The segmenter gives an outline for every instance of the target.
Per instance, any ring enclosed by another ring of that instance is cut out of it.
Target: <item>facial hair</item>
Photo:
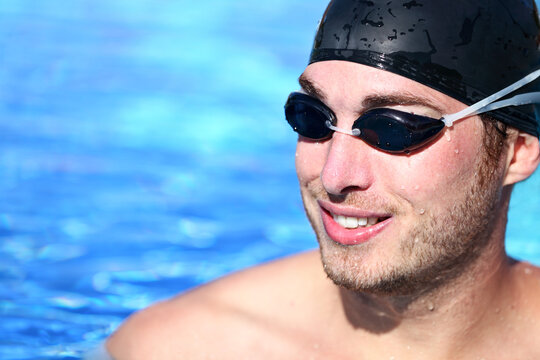
[[[433,214],[429,211],[418,217],[418,220],[406,234],[400,234],[398,245],[396,261],[389,261],[385,256],[374,262],[373,255],[378,244],[370,241],[359,245],[347,246],[336,243],[330,239],[321,225],[318,213],[306,212],[316,232],[321,249],[321,255],[325,271],[330,279],[338,285],[350,290],[378,295],[408,296],[421,294],[437,287],[462,274],[490,243],[490,236],[501,194],[500,176],[502,172],[500,165],[481,156],[477,164],[476,175],[456,197],[454,202],[438,214]],[[344,200],[348,205],[362,207],[370,206],[399,216],[402,208],[397,204],[389,204],[381,199],[369,198],[360,198],[361,194],[348,194],[351,198]],[[316,199],[331,199],[319,181],[313,181],[302,192],[305,205],[309,197]]]

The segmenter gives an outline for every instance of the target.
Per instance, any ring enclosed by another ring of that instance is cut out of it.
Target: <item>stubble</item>
[[[417,217],[419,219],[408,232],[400,235],[395,256],[389,261],[387,257],[381,256],[377,259],[373,258],[378,245],[372,242],[351,246],[345,246],[331,241],[316,217],[320,215],[306,212],[316,232],[321,249],[321,255],[325,271],[331,280],[338,285],[353,291],[382,295],[408,296],[417,295],[431,290],[462,274],[480,255],[489,245],[501,193],[500,177],[501,173],[500,165],[487,159],[487,153],[483,152],[477,164],[476,175],[449,206],[437,215],[429,212]],[[401,206],[374,199],[362,199],[358,193],[345,201],[353,206],[365,207],[370,206],[377,209],[383,208],[394,215],[400,215]],[[316,199],[328,199],[329,195],[324,190],[319,182],[312,182],[303,191],[304,205],[309,197]]]

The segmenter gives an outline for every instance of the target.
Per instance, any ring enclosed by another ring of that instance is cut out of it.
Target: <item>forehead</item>
[[[339,105],[346,102],[361,102],[366,99],[374,96],[400,100],[404,105],[425,105],[444,113],[450,113],[458,111],[466,107],[463,103],[427,86],[405,77],[380,69],[356,63],[345,61],[323,61],[309,65],[299,79],[300,84],[304,91],[318,97],[329,104]]]

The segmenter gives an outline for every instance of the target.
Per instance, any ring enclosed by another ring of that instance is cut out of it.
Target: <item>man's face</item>
[[[500,166],[487,166],[485,153],[482,146],[483,126],[478,116],[458,121],[452,128],[446,128],[440,138],[420,150],[407,155],[394,155],[380,151],[349,135],[335,132],[330,140],[314,141],[300,137],[297,145],[296,166],[305,208],[319,240],[325,270],[335,282],[351,289],[376,293],[395,294],[410,294],[434,286],[437,281],[454,276],[482,250],[490,234],[501,192],[502,171]],[[311,64],[302,75],[301,82],[306,91],[315,94],[336,113],[338,127],[348,129],[361,114],[373,108],[388,107],[435,118],[462,110],[465,105],[445,95],[413,81],[381,70],[353,63],[338,61],[329,61]]]

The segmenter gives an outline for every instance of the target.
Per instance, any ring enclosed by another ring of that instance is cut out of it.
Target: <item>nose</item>
[[[328,152],[326,161],[321,174],[322,183],[325,189],[329,194],[336,195],[345,195],[350,192],[362,190],[366,190],[373,184],[372,161],[370,160],[373,149],[361,141],[361,140],[350,135],[335,132],[332,137]]]

